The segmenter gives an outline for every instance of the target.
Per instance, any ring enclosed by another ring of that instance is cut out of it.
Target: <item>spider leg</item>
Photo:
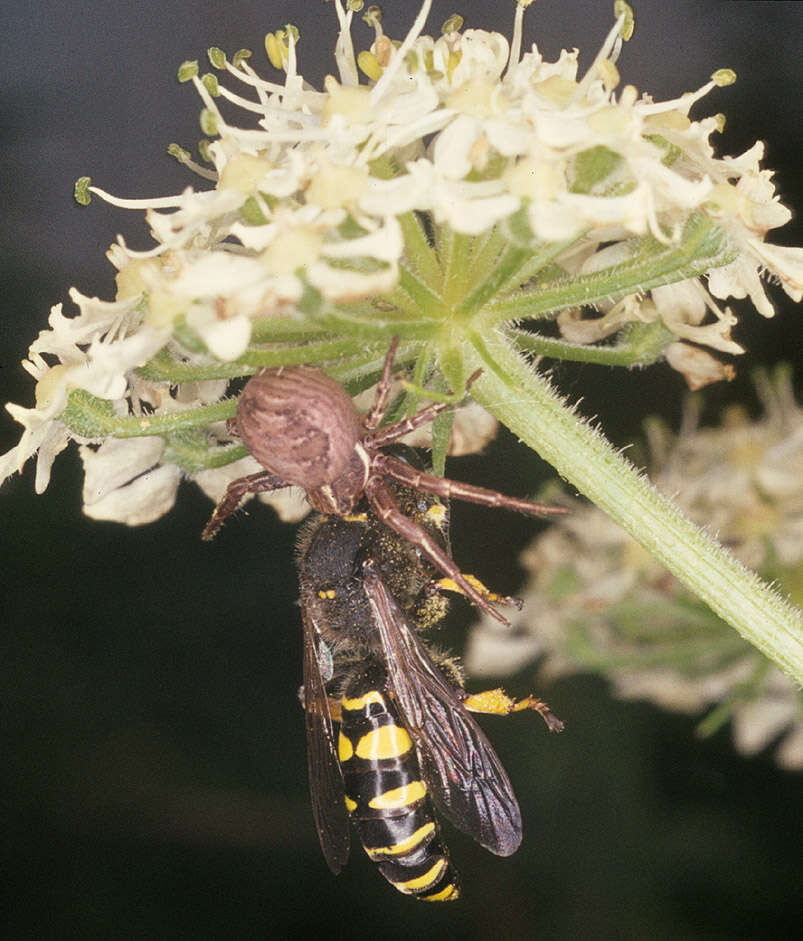
[[[367,431],[374,431],[380,423],[384,415],[387,405],[391,382],[392,365],[399,342],[399,337],[395,336],[392,340],[386,356],[381,377],[377,386],[375,398],[371,408],[363,420],[363,424]]]
[[[368,436],[367,443],[370,448],[378,448],[398,439],[419,427],[429,423],[440,413],[453,406],[448,403],[433,403],[411,416],[407,418],[386,426]],[[367,439],[363,439],[364,444]]]
[[[250,493],[266,492],[289,486],[283,479],[266,471],[261,471],[244,477],[236,479],[229,483],[226,492],[211,516],[202,533],[202,539],[211,540],[227,518],[236,510],[244,496]]]
[[[372,474],[366,483],[365,496],[381,521],[421,551],[431,563],[445,575],[453,580],[463,594],[467,596],[475,605],[505,625],[509,625],[509,621],[492,607],[488,599],[463,574],[455,563],[429,533],[402,512],[396,503],[392,494],[379,475]]]
[[[454,403],[444,402],[437,402],[429,405],[409,417],[382,428],[363,439],[363,443],[367,443],[372,448],[379,448],[405,435],[421,426],[432,422],[437,415],[452,407]],[[464,389],[467,391],[475,380],[481,374],[481,370],[477,370],[468,380]]]
[[[513,497],[481,487],[437,476],[419,471],[403,461],[386,454],[378,454],[373,459],[375,472],[389,476],[415,489],[422,490],[447,499],[451,498],[493,507],[500,507],[532,515],[548,516],[565,514],[569,511],[565,507],[545,504]]]

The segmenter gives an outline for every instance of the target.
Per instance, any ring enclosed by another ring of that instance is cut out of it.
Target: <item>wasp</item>
[[[443,618],[447,605],[442,588],[460,588],[446,579],[435,583],[430,555],[383,524],[365,500],[350,516],[318,516],[300,534],[298,552],[304,644],[304,703],[312,809],[323,853],[331,870],[338,875],[349,857],[351,818],[365,851],[396,890],[426,901],[448,901],[460,897],[459,880],[442,837],[436,811],[493,853],[506,857],[516,851],[522,838],[521,812],[509,778],[495,750],[468,710],[504,714],[530,708],[539,712],[553,731],[564,727],[544,702],[531,697],[516,702],[499,689],[469,696],[463,688],[459,669],[452,659],[431,653],[423,634]],[[433,496],[396,483],[393,496],[411,519],[448,553],[448,510]],[[513,602],[490,593],[475,579],[470,580],[477,593],[490,600]]]

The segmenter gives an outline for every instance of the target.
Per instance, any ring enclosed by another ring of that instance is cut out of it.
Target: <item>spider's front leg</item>
[[[391,492],[378,474],[371,474],[365,486],[365,495],[380,520],[414,546],[419,548],[429,561],[446,576],[452,579],[462,593],[468,597],[476,606],[507,626],[511,623],[493,607],[487,597],[480,593],[433,537],[424,529],[402,512],[396,503]]]
[[[455,499],[493,507],[500,507],[532,515],[545,516],[562,515],[568,512],[567,508],[555,505],[549,505],[508,496],[496,491],[419,471],[403,461],[386,454],[378,454],[373,461],[377,472],[393,478],[412,488],[435,494],[446,499]]]
[[[391,385],[392,365],[399,342],[399,337],[395,336],[392,340],[386,356],[381,377],[376,389],[375,398],[370,410],[363,419],[363,427],[370,432],[374,431],[382,421],[387,405]]]
[[[225,494],[216,507],[202,533],[202,539],[211,540],[227,518],[236,510],[242,500],[247,494],[272,491],[289,485],[281,478],[266,471],[260,471],[253,474],[233,480],[228,486]]]
[[[454,407],[454,402],[447,401],[443,402],[436,402],[426,406],[411,416],[375,431],[363,439],[363,443],[373,448],[380,448],[398,439],[424,425],[432,422],[439,414],[448,409]],[[477,370],[468,380],[464,391],[468,391],[475,380],[481,375],[481,370]],[[366,427],[371,428],[366,421]]]

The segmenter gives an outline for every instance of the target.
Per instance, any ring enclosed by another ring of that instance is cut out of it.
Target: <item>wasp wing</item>
[[[304,680],[304,700],[309,782],[313,814],[323,854],[329,867],[335,875],[339,874],[348,859],[350,846],[350,823],[345,804],[343,779],[337,755],[326,687],[320,668],[320,652],[321,638],[310,613],[302,598],[302,617],[304,640],[303,676]]]
[[[402,610],[377,572],[375,563],[368,558],[363,565],[365,590],[379,631],[387,665],[389,680],[406,726],[414,739],[436,804],[451,823],[497,855],[508,856],[518,848],[522,835],[520,810],[508,776],[487,737],[467,711],[449,683],[432,661],[424,645],[410,627]]]

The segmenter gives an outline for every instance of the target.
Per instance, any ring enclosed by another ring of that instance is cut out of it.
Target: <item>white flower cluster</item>
[[[282,83],[261,79],[242,54],[230,61],[218,50],[209,51],[213,66],[246,87],[246,96],[231,91],[213,74],[199,77],[196,64],[185,64],[179,76],[192,81],[204,103],[202,122],[213,140],[204,151],[214,170],[198,167],[181,151],[178,156],[215,186],[158,199],[124,200],[85,186],[114,205],[144,210],[155,244],[150,251],[134,252],[120,239],[107,254],[117,270],[118,300],[109,304],[70,293],[81,314],[67,319],[57,305],[24,364],[37,381],[36,408],[7,407],[25,429],[19,446],[0,459],[0,480],[15,472],[38,450],[37,491],[47,486],[52,459],[70,438],[99,440],[61,421],[69,393],[79,389],[111,402],[118,417],[210,402],[224,395],[227,384],[193,383],[194,401],[133,373],[163,349],[174,351],[177,324],[198,339],[198,350],[184,344],[179,353],[182,363],[237,362],[254,342],[254,322],[267,319],[304,320],[302,299],[312,291],[328,308],[391,297],[419,275],[404,219],[426,216],[425,237],[444,229],[470,238],[494,232],[538,250],[557,245],[543,255],[569,278],[614,266],[641,236],[672,247],[696,211],[715,219],[729,246],[731,263],[709,274],[707,290],[697,278],[646,294],[641,288],[587,319],[574,307],[558,318],[564,338],[589,344],[632,322],[662,321],[679,340],[668,353],[671,362],[699,385],[723,375],[720,365],[688,340],[729,354],[741,350],[729,335],[734,316],[712,299],[749,295],[765,317],[773,313],[758,276],[768,270],[797,301],[803,292],[803,250],[766,246],[765,232],[790,218],[774,194],[769,172],[759,170],[760,144],[737,159],[717,159],[708,141],[719,119],[690,120],[689,107],[716,84],[732,80],[724,71],[702,89],[672,101],[656,102],[627,85],[619,93],[615,60],[632,27],[630,9],[617,0],[617,22],[591,67],[579,78],[576,50],[547,63],[535,46],[521,53],[524,0],[518,0],[511,43],[501,33],[461,29],[455,21],[437,40],[422,33],[432,2],[425,0],[406,38],[392,43],[375,17],[372,49],[355,56],[350,33],[355,7],[334,0],[340,27],[334,53],[340,77],[329,76],[322,91],[311,89],[297,70],[297,35],[292,29],[267,37],[270,59],[286,71]],[[147,511],[106,507],[113,517],[140,521],[163,513],[173,497],[159,487],[162,498]],[[131,439],[123,451],[138,466],[153,460],[153,445]],[[250,127],[238,127],[224,115],[233,106],[252,118]],[[210,491],[219,495],[226,481],[214,473]]]
[[[750,755],[778,739],[776,758],[784,767],[803,769],[803,695],[797,683],[763,658],[701,603],[696,604],[663,567],[600,510],[578,504],[571,514],[556,522],[523,553],[522,564],[532,575],[524,594],[526,617],[514,616],[514,637],[487,621],[473,631],[466,663],[471,674],[509,674],[539,656],[545,656],[545,670],[553,675],[584,670],[604,673],[620,697],[647,699],[666,709],[692,713],[719,705],[720,722],[732,717],[734,741],[740,750]],[[773,382],[761,376],[758,388],[766,415],[754,423],[738,408],[727,414],[720,428],[700,429],[690,408],[681,434],[675,438],[659,421],[649,426],[654,482],[693,518],[711,527],[742,561],[775,581],[782,590],[798,593],[803,571],[803,409],[795,402],[790,377],[781,371]]]

